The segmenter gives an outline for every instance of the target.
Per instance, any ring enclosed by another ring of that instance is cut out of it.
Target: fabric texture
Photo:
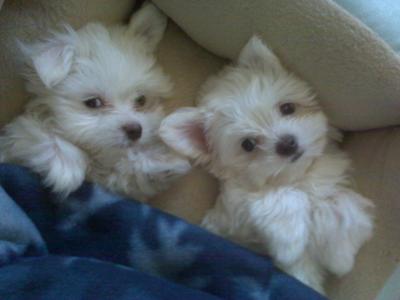
[[[71,299],[71,300],[90,299],[96,300],[101,299],[133,300],[178,299],[215,300],[220,298],[175,284],[120,265],[108,263],[98,260],[88,258],[64,256],[46,256],[26,258],[12,264],[0,268],[0,295],[6,300],[23,300],[27,299],[38,300]]]
[[[400,124],[400,61],[396,53],[371,30],[330,0],[259,0],[255,1],[227,0],[217,1],[207,0],[203,1],[189,0],[155,0],[154,2],[169,16],[192,38],[202,46],[216,54],[231,59],[235,59],[240,49],[254,32],[260,35],[277,54],[289,69],[310,83],[316,92],[332,123],[339,128],[350,130],[357,130],[375,128]]]
[[[204,230],[138,202],[131,201],[109,193],[98,186],[87,183],[63,201],[40,185],[40,179],[25,168],[6,164],[0,166],[0,210],[2,215],[0,225],[0,299],[105,299],[107,295],[113,299],[239,299],[315,300],[324,298],[296,280],[278,271],[267,257],[262,257],[211,234]]]
[[[359,19],[373,30],[397,52],[400,52],[400,2],[397,0],[370,0],[366,1],[360,0],[333,0],[338,4]]]

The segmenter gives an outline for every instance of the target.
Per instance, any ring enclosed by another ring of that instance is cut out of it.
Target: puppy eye
[[[102,99],[98,97],[94,97],[96,98],[91,98],[87,100],[84,101],[84,104],[89,108],[94,109],[99,108],[104,106],[104,103]]]
[[[296,109],[296,107],[294,103],[285,103],[280,105],[280,111],[282,115],[289,115],[294,113]]]
[[[242,149],[247,152],[251,152],[255,149],[256,145],[257,144],[255,139],[251,138],[247,138],[243,140],[241,144]]]
[[[139,96],[139,97],[135,99],[135,103],[137,107],[141,107],[145,106],[145,105],[147,101],[146,96],[143,95]]]

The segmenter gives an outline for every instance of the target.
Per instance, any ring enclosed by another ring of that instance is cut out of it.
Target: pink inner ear
[[[204,128],[202,123],[198,122],[193,122],[195,123],[187,124],[184,129],[185,134],[187,134],[188,138],[192,141],[195,147],[205,153],[209,153],[209,145],[206,138]]]

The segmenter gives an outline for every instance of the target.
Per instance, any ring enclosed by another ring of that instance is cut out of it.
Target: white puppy
[[[205,216],[202,225],[213,232],[233,240],[262,253],[268,253],[281,268],[317,290],[323,293],[323,277],[327,271],[341,276],[352,269],[356,253],[372,232],[372,220],[366,209],[373,204],[350,188],[348,175],[349,161],[345,154],[334,146],[326,118],[314,98],[308,85],[285,70],[277,58],[257,37],[253,37],[243,49],[236,65],[227,67],[218,75],[207,82],[203,88],[200,108],[184,108],[165,118],[160,128],[160,133],[165,142],[179,152],[206,166],[221,182],[220,194],[214,207]]]
[[[170,93],[171,83],[157,64],[153,54],[165,31],[167,20],[155,6],[148,4],[133,16],[128,26],[119,26],[107,28],[97,23],[91,23],[76,31],[68,27],[64,33],[55,33],[46,40],[30,45],[21,46],[28,59],[27,88],[35,97],[28,105],[25,113],[4,128],[4,134],[0,139],[0,155],[2,161],[19,163],[28,167],[42,175],[45,183],[55,191],[65,196],[79,187],[85,178],[103,185],[114,191],[131,196],[143,201],[166,187],[172,179],[187,172],[190,168],[190,164],[167,147],[158,137],[158,129],[163,116],[163,112],[160,101]]]

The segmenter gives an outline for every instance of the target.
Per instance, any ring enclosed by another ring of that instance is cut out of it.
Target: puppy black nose
[[[296,153],[298,149],[298,145],[296,139],[293,135],[283,135],[279,140],[276,145],[276,153],[282,156],[290,156]]]
[[[122,129],[125,133],[128,138],[133,141],[137,140],[141,137],[142,133],[142,128],[140,124],[136,123],[130,123],[132,124],[127,124],[122,127]]]

